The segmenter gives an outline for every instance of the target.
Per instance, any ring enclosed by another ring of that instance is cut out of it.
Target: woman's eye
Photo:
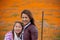
[[[25,18],[27,18],[26,16]]]
[[[28,18],[26,17],[21,17],[24,18]]]

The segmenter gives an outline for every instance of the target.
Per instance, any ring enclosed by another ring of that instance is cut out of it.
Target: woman
[[[13,27],[13,30],[7,33],[5,36],[4,40],[22,40],[22,36],[21,35],[23,27],[21,26],[23,26],[21,22],[17,21],[16,21]]]
[[[25,11],[22,11],[21,15],[23,25],[24,23],[24,28],[22,34],[23,32],[22,38],[23,36],[23,40],[38,40],[38,31],[34,23],[34,20],[30,11],[28,10],[23,10]]]

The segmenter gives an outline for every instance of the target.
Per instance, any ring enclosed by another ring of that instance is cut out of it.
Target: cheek
[[[22,28],[17,29],[20,30],[22,30]]]
[[[30,22],[30,19],[27,19],[27,22]]]
[[[25,21],[28,22],[31,20],[27,18]]]
[[[14,28],[14,30],[17,34],[18,33],[22,31],[22,28]]]
[[[16,30],[16,27],[14,27],[14,30]]]

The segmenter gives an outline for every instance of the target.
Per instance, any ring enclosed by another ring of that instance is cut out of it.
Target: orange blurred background
[[[14,22],[18,20],[19,21],[21,21],[21,17],[20,16],[22,15],[20,15],[22,11],[26,9],[31,11],[35,20],[35,23],[38,29],[38,40],[41,40],[41,32],[42,18],[42,11],[44,11],[44,15],[43,28],[43,40],[60,40],[60,0],[0,0],[0,40],[3,40],[5,35],[8,31],[12,30]]]

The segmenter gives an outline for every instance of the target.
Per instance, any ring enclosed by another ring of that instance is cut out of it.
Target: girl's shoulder
[[[4,39],[5,40],[13,40],[13,38],[12,31],[10,31],[6,33]]]
[[[6,33],[5,36],[12,36],[12,31],[10,31]]]

